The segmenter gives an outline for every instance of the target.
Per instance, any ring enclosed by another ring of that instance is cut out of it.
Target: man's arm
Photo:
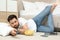
[[[15,29],[13,30],[9,33],[9,34],[13,36],[17,35],[16,34],[16,31],[18,30]]]
[[[24,24],[22,28],[17,30],[20,32],[18,33],[24,34],[25,30],[29,29],[28,28],[27,24]]]

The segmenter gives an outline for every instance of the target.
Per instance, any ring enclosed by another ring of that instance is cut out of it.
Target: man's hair
[[[7,19],[7,20],[9,23],[11,19],[12,20],[14,18],[18,19],[17,18],[17,16],[15,15],[9,15]]]

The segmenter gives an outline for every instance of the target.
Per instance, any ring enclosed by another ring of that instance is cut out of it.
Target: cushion
[[[22,2],[25,10],[36,9],[36,4],[35,6],[33,2],[23,1]]]
[[[2,36],[6,36],[10,34],[8,33],[12,32],[10,31],[14,29],[7,25],[9,24],[6,23],[0,23],[0,34]]]

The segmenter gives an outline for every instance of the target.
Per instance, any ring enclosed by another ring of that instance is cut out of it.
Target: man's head
[[[16,15],[9,15],[7,21],[8,19],[9,24],[14,28],[18,28],[19,24],[18,20]]]

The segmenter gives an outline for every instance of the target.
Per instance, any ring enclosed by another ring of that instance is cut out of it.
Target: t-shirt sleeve
[[[27,20],[21,17],[21,18],[18,19],[20,25],[22,26],[27,23]]]

